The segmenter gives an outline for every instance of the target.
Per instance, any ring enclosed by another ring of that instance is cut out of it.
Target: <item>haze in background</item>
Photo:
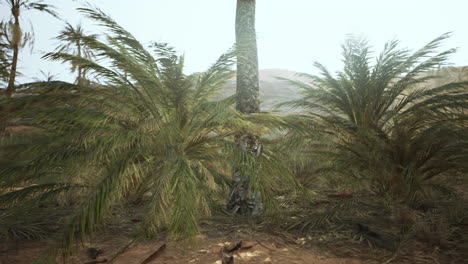
[[[468,17],[465,12],[468,8],[468,1],[464,0],[352,0],[326,0],[321,1],[303,0],[257,0],[257,27],[260,69],[286,69],[298,72],[317,73],[312,62],[319,61],[333,71],[341,69],[341,45],[348,34],[362,36],[368,39],[376,52],[380,52],[385,42],[395,38],[401,40],[401,47],[407,47],[413,50],[421,47],[431,40],[446,32],[453,31],[453,37],[446,42],[446,49],[456,47],[460,50],[450,59],[454,66],[468,65]],[[234,25],[236,0],[90,0],[89,3],[100,8],[144,43],[152,41],[167,42],[186,55],[186,72],[190,73],[205,70],[221,54],[230,48],[234,42]],[[22,13],[24,27],[28,28],[29,21],[33,23],[36,39],[34,50],[32,54],[25,48],[20,55],[19,70],[25,75],[17,79],[19,83],[29,81],[34,77],[42,78],[40,72],[51,73],[60,79],[73,80],[68,71],[69,66],[41,60],[41,55],[54,49],[57,42],[53,39],[63,27],[64,23],[49,16],[32,11]],[[80,15],[74,8],[84,5],[79,1],[63,0],[49,0],[47,2],[55,5],[63,18],[74,25],[80,21],[88,32],[95,33],[101,31]],[[0,18],[9,20],[9,10],[3,3],[0,7]]]

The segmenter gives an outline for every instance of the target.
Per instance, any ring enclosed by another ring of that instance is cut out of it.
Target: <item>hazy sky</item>
[[[260,68],[278,68],[311,73],[315,72],[313,61],[319,61],[333,71],[339,70],[341,66],[341,45],[348,34],[353,34],[366,37],[374,47],[375,52],[380,52],[385,42],[395,38],[401,40],[401,47],[407,47],[414,50],[421,47],[431,40],[446,32],[453,31],[453,36],[446,43],[445,49],[456,47],[460,50],[450,59],[453,64],[459,66],[468,65],[468,0],[288,0],[257,0],[257,30]],[[186,73],[204,70],[234,43],[235,0],[89,0],[88,2],[102,9],[143,42],[158,41],[168,42],[186,55]],[[25,26],[30,20],[34,27],[36,39],[33,55],[27,50],[23,50],[20,56],[20,69],[27,77],[40,76],[40,71],[49,72],[63,79],[70,76],[65,72],[68,67],[57,63],[41,61],[40,56],[45,52],[52,51],[58,42],[53,39],[64,23],[46,15],[33,11],[21,13]],[[81,22],[89,32],[98,32],[99,28],[95,27],[75,10],[79,3],[68,0],[49,0],[47,2],[55,5],[64,19],[74,24]],[[9,10],[3,2],[0,6],[0,18],[5,19],[9,18]],[[20,81],[31,80],[23,77]]]

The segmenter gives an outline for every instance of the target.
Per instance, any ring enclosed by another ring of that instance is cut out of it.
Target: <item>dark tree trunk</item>
[[[78,74],[77,81],[77,85],[82,85],[83,75],[82,70],[82,66],[80,65],[77,66]],[[81,58],[81,41],[80,38],[77,42],[77,56]]]
[[[255,0],[238,0],[236,14],[236,29],[237,65],[236,109],[241,112],[247,114],[256,113],[260,111],[259,94],[259,77],[257,48],[255,26]],[[248,175],[242,175],[240,168],[235,168],[233,178],[233,184],[231,190],[227,207],[232,213],[239,213],[245,215],[259,215],[263,210],[263,205],[260,195],[251,191]],[[236,142],[242,151],[248,152],[250,155],[257,156],[261,155],[262,146],[259,135],[244,134],[236,136]]]
[[[11,98],[15,90],[15,82],[17,69],[17,65],[19,50],[19,48],[17,44],[13,45],[13,55],[9,79],[8,85],[5,91],[5,94],[7,98]]]
[[[8,121],[6,107],[1,105],[0,106],[0,138],[6,133],[7,121]]]
[[[13,55],[10,73],[8,85],[5,91],[5,94],[7,98],[11,98],[15,90],[15,81],[17,73],[17,64],[19,52],[19,46],[21,38],[21,36],[14,36],[12,41]],[[12,12],[14,16],[14,23],[15,29],[13,30],[19,30],[20,26],[19,21],[19,8],[14,8],[13,7]],[[15,34],[20,34],[19,31],[14,33]]]
[[[4,92],[6,98],[10,99],[15,91],[15,81],[17,73],[17,66],[19,51],[19,47],[21,40],[21,34],[19,20],[19,8],[13,6],[12,13],[14,17],[14,25],[13,34],[11,42],[13,53],[12,61],[10,70],[9,77],[8,85]],[[9,111],[7,105],[5,104],[2,106],[0,106],[0,135],[3,135],[6,131],[8,120],[8,115]]]

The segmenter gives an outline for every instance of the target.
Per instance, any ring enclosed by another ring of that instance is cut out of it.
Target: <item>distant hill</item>
[[[259,77],[261,108],[262,111],[272,110],[276,104],[300,98],[300,88],[292,86],[285,81],[276,79],[278,77],[301,81],[305,81],[307,80],[296,75],[296,72],[279,69],[264,69],[259,72],[260,76]],[[226,84],[222,93],[222,97],[226,97],[234,94],[236,90],[236,81],[234,77]]]
[[[280,69],[265,69],[260,71],[260,90],[261,110],[264,111],[273,110],[276,104],[300,98],[300,88],[293,86],[282,80],[278,80],[277,77],[300,81],[307,83],[311,83],[308,79],[303,77],[297,76],[298,73],[292,71]],[[463,67],[449,67],[438,70],[440,77],[439,79],[433,80],[431,86],[439,86],[451,82],[468,81],[468,66]],[[236,82],[234,77],[225,85],[224,90],[220,93],[223,98],[234,94],[236,90]]]

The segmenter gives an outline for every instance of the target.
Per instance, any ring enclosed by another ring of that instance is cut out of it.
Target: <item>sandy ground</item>
[[[186,248],[175,242],[166,243],[162,241],[136,241],[119,255],[115,255],[132,240],[128,238],[115,236],[98,239],[93,243],[84,246],[94,246],[103,251],[96,260],[113,259],[113,264],[148,264],[152,263],[181,264],[193,263],[214,264],[221,264],[222,252],[223,248],[238,243],[243,235],[211,236],[205,234],[197,237],[193,247]],[[352,258],[339,258],[323,255],[310,248],[303,248],[286,243],[279,237],[271,236],[267,237],[256,237],[250,240],[242,240],[246,249],[242,249],[233,254],[235,263],[294,264],[357,264],[365,262]],[[36,242],[27,241],[23,242],[8,242],[0,243],[0,264],[29,264],[42,257],[52,253],[51,246],[46,242]],[[75,264],[80,264],[92,261],[86,252],[86,248],[81,248],[70,258],[68,263]],[[160,253],[151,260],[147,259],[157,251]],[[167,244],[165,249],[159,250],[163,244]],[[61,257],[55,257],[57,262],[61,261]]]

